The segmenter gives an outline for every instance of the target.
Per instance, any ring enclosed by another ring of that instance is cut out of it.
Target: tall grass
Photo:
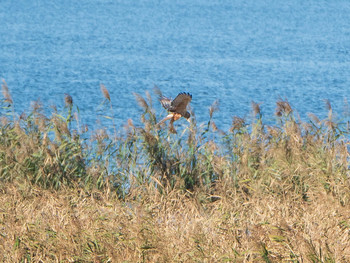
[[[131,118],[119,131],[115,124],[111,97],[106,87],[101,84],[101,89],[113,126],[113,133],[104,128],[90,131],[81,123],[78,108],[69,94],[65,95],[61,112],[54,108],[48,117],[40,102],[33,103],[30,113],[17,116],[9,89],[4,81],[0,132],[0,193],[0,248],[3,252],[2,260],[6,262],[18,261],[27,262],[57,261],[70,262],[185,262],[282,262],[346,262],[350,260],[349,212],[350,190],[348,148],[348,126],[335,120],[330,102],[326,101],[328,118],[321,120],[311,113],[307,122],[298,119],[288,101],[280,99],[276,102],[275,125],[266,124],[259,104],[252,102],[252,118],[246,120],[234,115],[230,129],[223,131],[215,124],[213,116],[219,110],[216,102],[208,110],[208,123],[197,125],[194,112],[190,125],[184,126],[178,121],[178,134],[174,134],[165,126],[158,127],[151,94],[147,92],[145,97],[135,93],[136,100],[143,112],[138,126]]]

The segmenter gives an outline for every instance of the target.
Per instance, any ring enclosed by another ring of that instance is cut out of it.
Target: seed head
[[[212,117],[214,112],[218,111],[219,109],[219,101],[217,100],[216,99],[210,107],[209,110],[209,115],[211,119]]]
[[[69,94],[65,93],[65,106],[67,107],[71,107],[73,103],[73,99],[72,98]]]
[[[100,84],[101,91],[103,95],[105,98],[106,99],[109,101],[111,101],[110,95],[106,87],[102,84]]]
[[[145,99],[139,94],[137,93],[133,93],[139,105],[146,110],[150,107],[149,106]]]
[[[292,111],[292,109],[288,101],[286,100],[279,99],[276,103],[277,104],[276,109],[276,115],[280,117],[284,114],[289,115]]]
[[[332,110],[332,106],[331,105],[330,100],[326,99],[324,100],[327,110],[330,111]]]
[[[33,102],[31,102],[31,106],[34,112],[38,112],[43,108],[43,104],[42,103],[39,99]]]
[[[5,102],[7,102],[11,104],[13,104],[13,101],[10,93],[8,87],[7,82],[6,84],[5,80],[3,80],[2,88],[2,92],[5,99]]]
[[[255,115],[259,114],[259,116],[261,112],[260,108],[260,104],[257,103],[253,101],[251,103],[254,115]]]
[[[129,127],[135,128],[133,127],[135,127],[133,123],[132,119],[129,118],[127,121]]]
[[[314,114],[312,113],[308,113],[308,116],[311,121],[317,124],[320,124],[321,122],[319,118]]]
[[[155,85],[153,91],[154,89],[154,93],[159,96],[159,98],[163,97],[162,93],[158,86]]]
[[[245,122],[244,119],[241,118],[237,116],[235,116],[233,117],[232,126],[232,130],[238,130],[242,128]]]

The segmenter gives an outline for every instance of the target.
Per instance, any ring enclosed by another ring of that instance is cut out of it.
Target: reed
[[[165,127],[158,127],[151,94],[134,95],[143,112],[140,117],[141,125],[135,125],[131,119],[112,135],[103,127],[89,132],[79,119],[79,110],[68,93],[62,102],[65,106],[60,113],[55,107],[48,116],[39,101],[34,103],[29,114],[17,116],[12,107],[13,100],[4,81],[0,133],[0,261],[5,262],[281,262],[350,262],[350,223],[349,219],[350,191],[348,148],[349,143],[347,122],[336,121],[330,102],[326,102],[328,117],[323,120],[311,113],[307,121],[298,120],[289,102],[281,99],[276,102],[275,124],[265,123],[260,104],[252,103],[252,119],[233,117],[232,126],[226,131],[221,130],[212,119],[219,110],[217,101],[209,107],[207,124],[198,124],[192,111],[193,120],[189,126],[178,127],[179,133],[175,135]],[[102,84],[101,90],[111,112],[108,119],[114,119],[111,95]],[[156,88],[155,94],[162,94]]]

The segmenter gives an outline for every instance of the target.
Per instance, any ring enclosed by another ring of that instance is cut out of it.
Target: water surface
[[[193,94],[192,107],[199,121],[207,120],[207,109],[217,98],[220,102],[220,111],[216,116],[217,124],[225,129],[229,126],[233,115],[249,116],[251,100],[261,103],[266,119],[272,120],[276,101],[279,97],[287,98],[303,119],[308,112],[326,115],[323,99],[329,99],[340,116],[344,102],[349,96],[350,80],[350,1],[344,0],[322,1],[318,0],[298,1],[249,0],[245,1],[232,0],[212,1],[199,0],[183,1],[166,0],[162,1],[92,1],[88,0],[76,1],[19,1],[1,0],[0,5],[0,78],[5,79],[9,86],[18,112],[29,109],[30,102],[39,98],[47,106],[54,104],[63,105],[64,93],[69,93],[79,107],[83,121],[93,127],[96,122],[96,110],[103,99],[99,87],[101,82],[109,89],[118,125],[130,118],[138,119],[140,111],[135,102],[132,92],[142,93],[157,84],[166,95],[174,97],[178,92],[187,91]],[[160,118],[166,113],[156,104]]]

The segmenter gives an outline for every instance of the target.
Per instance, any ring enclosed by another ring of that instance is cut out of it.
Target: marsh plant
[[[350,223],[349,218],[350,190],[348,148],[348,120],[337,121],[333,113],[331,103],[327,100],[328,117],[322,120],[312,113],[306,121],[300,120],[287,100],[279,99],[276,104],[275,124],[265,123],[260,104],[253,102],[251,118],[232,117],[232,126],[226,131],[221,130],[214,121],[214,115],[219,111],[217,101],[208,110],[208,123],[198,124],[193,111],[190,124],[179,125],[177,134],[171,133],[165,125],[159,126],[151,94],[147,92],[145,96],[134,94],[141,111],[140,120],[128,120],[121,129],[115,123],[111,96],[106,87],[101,85],[105,118],[111,121],[112,129],[105,127],[92,130],[81,122],[79,109],[70,95],[66,93],[59,111],[53,106],[50,115],[39,101],[33,103],[29,113],[17,115],[8,86],[4,81],[2,87],[3,94],[0,129],[0,203],[0,249],[5,252],[0,257],[4,262],[42,262],[46,260],[68,262],[177,262],[282,262],[346,262],[350,260]]]

